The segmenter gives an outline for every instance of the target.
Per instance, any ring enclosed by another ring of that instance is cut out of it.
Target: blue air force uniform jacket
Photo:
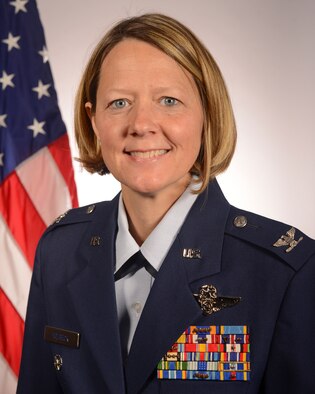
[[[315,241],[289,226],[230,206],[222,194],[217,183],[213,181],[206,192],[199,196],[190,211],[155,280],[138,325],[127,361],[124,367],[121,356],[113,274],[115,265],[115,245],[118,199],[72,210],[48,229],[40,241],[37,252],[29,300],[20,377],[17,392],[21,394],[83,393],[88,394],[155,394],[160,393],[197,394],[255,394],[315,394],[314,370],[315,366]],[[202,285],[213,290],[216,308],[210,307],[206,296],[206,307],[198,302]]]

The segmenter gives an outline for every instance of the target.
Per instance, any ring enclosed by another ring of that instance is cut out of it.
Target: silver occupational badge
[[[194,294],[202,310],[205,315],[210,315],[215,312],[217,312],[226,307],[231,307],[235,305],[241,301],[241,297],[223,297],[217,295],[217,289],[212,285],[204,285],[200,287],[198,294]]]
[[[286,232],[286,235],[282,235],[273,245],[275,247],[289,246],[285,251],[288,253],[292,251],[297,245],[299,242],[303,240],[303,237],[301,237],[297,240],[294,239],[295,235],[295,228],[292,227],[291,229]]]

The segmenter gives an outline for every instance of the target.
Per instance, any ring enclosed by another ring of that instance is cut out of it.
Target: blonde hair
[[[104,59],[114,46],[126,38],[134,38],[153,45],[172,58],[189,72],[193,77],[198,89],[202,102],[204,114],[204,122],[201,147],[198,157],[191,170],[191,174],[196,175],[201,183],[198,193],[202,192],[207,186],[210,180],[226,169],[230,163],[235,149],[236,139],[236,127],[232,108],[226,86],[219,68],[210,53],[195,35],[184,25],[170,17],[159,14],[145,14],[141,16],[125,19],[115,25],[100,41],[93,52],[82,77],[76,97],[75,110],[75,135],[79,150],[80,161],[85,169],[92,173],[97,172],[101,174],[109,172],[104,163],[99,143],[93,131],[90,119],[85,108],[85,103],[90,102],[92,106],[91,112],[95,112],[96,104],[96,97],[100,75],[100,70]]]

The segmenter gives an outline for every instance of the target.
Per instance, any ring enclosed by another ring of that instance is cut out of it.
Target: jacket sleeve
[[[31,285],[26,318],[22,357],[17,392],[19,394],[38,394],[43,393],[48,394],[52,393],[57,394],[62,392],[56,377],[53,361],[53,356],[48,345],[44,340],[44,328],[46,323],[45,300],[42,284],[41,274],[40,243],[37,249]]]
[[[313,369],[315,365],[315,343],[314,339],[315,327],[315,254],[309,260],[293,277],[287,289],[285,297],[283,301],[275,327],[275,332],[270,350],[269,359],[265,375],[262,394],[272,393],[276,394],[279,393],[294,394],[298,393],[309,394],[314,393],[314,376]]]

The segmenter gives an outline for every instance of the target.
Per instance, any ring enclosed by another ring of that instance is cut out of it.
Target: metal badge
[[[204,285],[200,287],[198,294],[194,294],[202,310],[205,315],[210,315],[215,312],[217,312],[226,307],[231,307],[235,305],[241,301],[241,297],[223,297],[217,295],[217,289],[212,285]]]
[[[201,259],[201,251],[198,249],[185,248],[184,250],[183,248],[183,256],[184,258],[193,259]]]
[[[73,348],[79,348],[80,342],[80,334],[76,332],[63,329],[49,326],[45,326],[44,333],[44,340],[48,342]]]
[[[99,236],[92,236],[90,241],[90,245],[93,246],[99,246],[101,243],[101,237]]]
[[[54,356],[54,366],[57,371],[60,371],[62,367],[63,363],[62,357],[58,354],[57,354],[55,355]]]
[[[288,253],[292,251],[298,244],[299,242],[303,240],[303,237],[301,237],[297,240],[294,239],[295,235],[295,228],[292,227],[291,229],[286,232],[286,235],[282,235],[273,245],[275,247],[289,246],[285,251]]]

